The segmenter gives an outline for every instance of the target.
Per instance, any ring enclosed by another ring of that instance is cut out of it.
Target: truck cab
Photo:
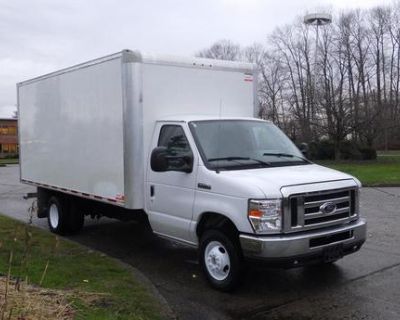
[[[238,282],[245,260],[256,260],[278,265],[297,266],[312,262],[331,263],[344,256],[359,250],[366,237],[366,221],[360,218],[358,200],[360,182],[354,177],[313,163],[306,159],[286,135],[271,122],[252,118],[216,118],[195,116],[171,120],[157,121],[152,141],[153,150],[149,159],[146,174],[146,210],[151,226],[156,234],[198,247],[200,260],[210,283],[219,290],[231,290]]]

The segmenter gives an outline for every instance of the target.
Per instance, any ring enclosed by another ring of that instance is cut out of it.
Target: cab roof
[[[157,122],[182,122],[187,123],[193,121],[200,121],[221,120],[236,120],[255,121],[259,121],[270,122],[272,121],[257,118],[247,117],[231,117],[227,116],[219,117],[215,115],[173,115],[171,116],[165,117],[161,119],[157,120]]]

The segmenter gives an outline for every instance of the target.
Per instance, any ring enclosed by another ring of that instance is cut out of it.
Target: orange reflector
[[[261,211],[257,210],[250,210],[249,215],[249,216],[253,217],[257,217],[261,218],[263,215],[263,213]]]

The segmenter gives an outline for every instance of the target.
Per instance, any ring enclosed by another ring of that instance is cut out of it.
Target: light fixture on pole
[[[324,25],[328,24],[332,22],[332,18],[331,14],[319,13],[315,13],[313,14],[309,14],[305,15],[304,19],[304,23],[308,25],[313,25],[317,26]]]

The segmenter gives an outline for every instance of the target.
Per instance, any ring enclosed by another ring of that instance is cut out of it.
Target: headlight
[[[275,199],[271,200],[250,200],[249,203],[248,213],[248,217],[252,226],[256,233],[277,233],[281,231],[282,223],[282,203],[281,199]]]

